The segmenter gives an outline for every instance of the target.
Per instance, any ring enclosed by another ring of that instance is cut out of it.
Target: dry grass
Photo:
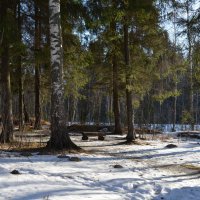
[[[86,151],[81,148],[76,150],[72,149],[68,149],[58,150],[50,149],[46,147],[46,143],[30,142],[11,142],[13,143],[5,144],[0,144],[0,152],[1,150],[6,151],[22,152],[26,152],[37,153],[39,152],[40,155],[55,155],[59,154],[74,153],[87,153],[87,151]]]
[[[27,150],[27,149],[31,151],[31,150],[35,149],[44,148],[46,145],[46,143],[42,143],[30,142],[11,142],[13,143],[5,144],[0,144],[0,150],[9,151],[22,151]]]
[[[154,136],[151,138],[151,137],[148,139],[157,139],[163,142],[167,142],[173,138],[171,135],[163,134],[158,134]]]
[[[192,164],[184,164],[180,166],[182,166],[182,167],[192,170],[196,170],[200,172],[200,166],[196,166]]]
[[[130,142],[128,141],[126,141],[118,143],[118,145],[150,145],[150,143],[143,141],[145,140],[140,140],[136,139],[138,140],[134,140]]]

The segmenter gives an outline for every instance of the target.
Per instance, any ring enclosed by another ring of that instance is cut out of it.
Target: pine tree
[[[116,9],[111,19],[110,26],[111,31],[113,40],[112,38],[111,42],[112,41],[111,53],[112,59],[112,67],[113,67],[112,71],[113,77],[112,76],[113,82],[113,108],[115,124],[115,128],[114,133],[117,134],[122,134],[121,123],[120,119],[119,100],[119,73],[118,75],[119,68],[117,60],[117,54],[119,50],[117,47],[117,45],[119,45],[117,34],[116,25],[117,21],[116,23],[117,16]],[[113,11],[118,6],[115,1],[112,1],[112,6],[114,7]]]
[[[40,64],[37,60],[37,55],[41,53],[41,49],[40,45],[41,41],[41,16],[40,12],[41,12],[39,5],[39,1],[37,0],[34,1],[35,7],[35,120],[34,129],[41,129],[41,106],[40,97],[41,86],[40,75]]]
[[[3,124],[2,131],[0,137],[0,142],[7,143],[12,141],[13,139],[13,125],[12,108],[11,87],[10,78],[10,74],[9,53],[9,35],[10,37],[12,31],[9,26],[10,25],[9,23],[13,22],[14,18],[13,13],[9,13],[8,11],[10,5],[10,10],[14,11],[12,10],[15,9],[11,6],[14,4],[9,1],[1,1],[0,4],[0,21],[1,25],[0,34],[1,42],[0,40],[1,58],[1,100],[2,120],[2,126]]]
[[[130,60],[129,43],[129,34],[128,30],[129,28],[127,22],[127,18],[125,15],[124,24],[124,55],[126,71],[126,98],[127,116],[127,120],[128,130],[127,137],[127,141],[130,142],[134,139],[135,139],[135,135],[133,131],[133,115],[132,98],[132,92],[128,87],[130,84],[131,86],[130,77],[130,72],[129,74],[130,68]]]
[[[23,112],[24,112],[23,105],[23,80],[22,75],[23,77],[22,68],[22,59],[20,54],[17,59],[18,67],[18,93],[19,109],[19,128],[20,132],[22,130],[24,125],[24,121]],[[18,33],[18,38],[20,45],[22,42],[22,32],[21,34],[22,25],[21,8],[21,0],[18,0],[17,5],[17,17]]]
[[[185,37],[187,44],[186,46],[188,67],[187,72],[188,87],[188,91],[187,92],[189,97],[187,109],[191,117],[190,118],[190,123],[193,130],[194,128],[194,95],[193,68],[194,68],[193,63],[192,56],[196,35],[197,34],[195,30],[196,30],[195,26],[196,20],[196,12],[194,12],[194,5],[198,2],[195,0],[185,0],[180,2],[178,1],[172,1],[176,8],[179,13],[176,20],[177,22],[177,26],[179,27],[180,31],[179,30],[179,35]]]

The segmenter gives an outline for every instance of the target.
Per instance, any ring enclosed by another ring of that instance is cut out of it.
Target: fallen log
[[[182,131],[178,133],[177,136],[178,137],[184,137],[191,138],[200,139],[200,132],[198,131]]]
[[[136,135],[137,134],[161,134],[164,132],[154,129],[140,128],[135,128]]]

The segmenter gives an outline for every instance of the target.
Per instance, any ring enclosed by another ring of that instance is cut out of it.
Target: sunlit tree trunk
[[[185,4],[186,12],[187,23],[187,27],[186,31],[188,44],[188,60],[189,64],[188,69],[189,76],[188,74],[189,82],[189,107],[188,109],[191,116],[190,122],[191,126],[191,129],[194,130],[194,98],[194,94],[193,71],[193,67],[192,50],[193,50],[192,43],[192,31],[191,21],[191,16],[190,16],[192,11],[191,10],[191,1],[187,0]]]
[[[60,9],[60,0],[49,0],[50,20],[49,18],[50,30],[50,45],[51,51],[50,49],[51,55],[51,82],[52,86],[51,91],[51,137],[48,143],[48,147],[55,149],[76,149],[78,148],[71,140],[66,130],[66,121],[64,115],[64,96],[63,73],[63,57],[62,34],[61,28]]]

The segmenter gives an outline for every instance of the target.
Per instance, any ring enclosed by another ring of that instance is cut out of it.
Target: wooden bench
[[[111,134],[111,132],[92,132],[85,131],[81,132],[82,136],[82,140],[88,140],[88,136],[95,137],[97,136],[98,138],[98,140],[102,140],[103,141],[104,140],[106,135],[109,134]]]

